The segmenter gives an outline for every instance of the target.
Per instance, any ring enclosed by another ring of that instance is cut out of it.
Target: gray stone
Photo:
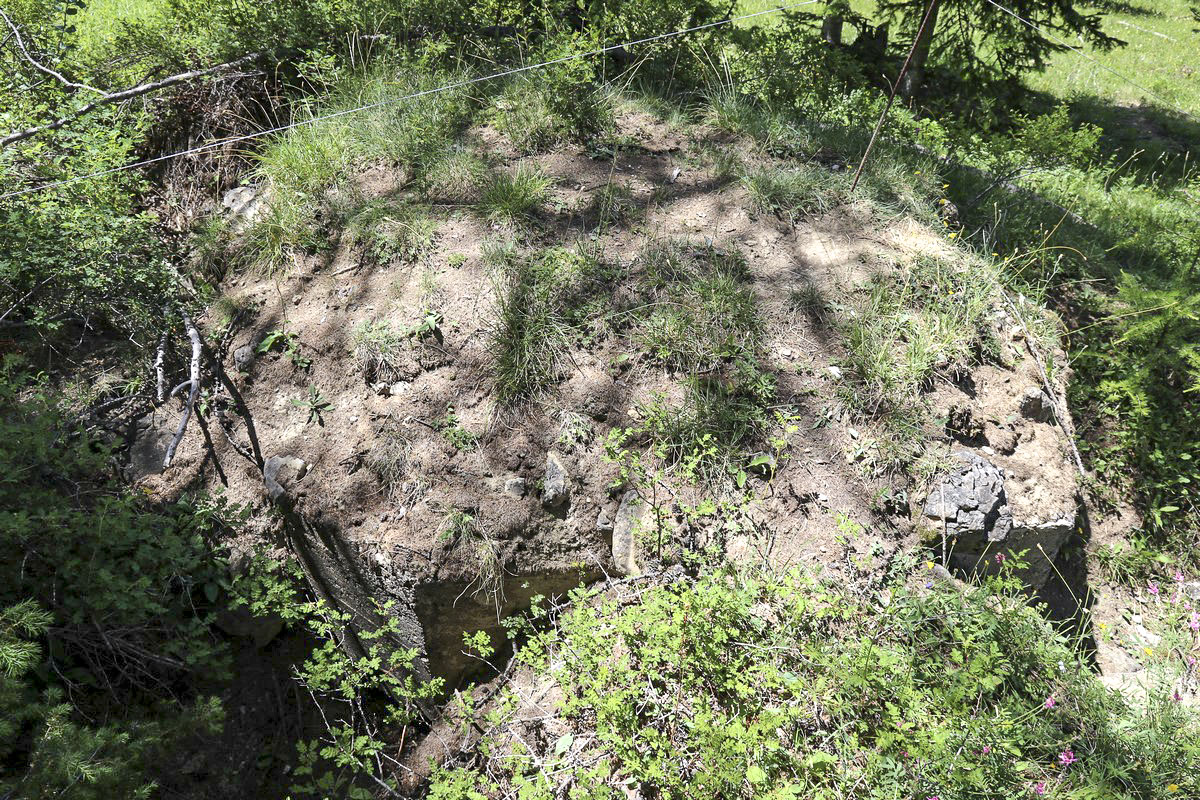
[[[1027,418],[1040,422],[1049,422],[1052,418],[1054,413],[1052,400],[1042,389],[1036,386],[1031,386],[1026,389],[1021,398],[1020,405],[1020,413]]]
[[[130,451],[130,457],[127,473],[129,480],[135,482],[150,475],[163,473],[163,465],[167,449],[175,433],[164,420],[159,420],[152,414],[147,414],[136,421],[135,434]]]
[[[254,616],[246,607],[224,608],[216,615],[215,622],[216,626],[226,633],[232,636],[251,639],[257,648],[262,648],[276,637],[283,629],[283,619],[274,613],[263,616]]]
[[[923,510],[927,527],[935,533],[943,533],[952,542],[949,566],[964,572],[993,571],[998,569],[993,556],[1002,552],[1010,555],[1024,551],[1028,567],[1020,573],[1021,579],[1035,587],[1043,585],[1051,573],[1053,560],[1074,530],[1075,522],[1073,511],[1043,522],[1038,519],[1015,519],[1007,498],[1004,472],[985,459],[968,452],[960,451],[954,454],[961,465],[958,469],[938,478],[926,499]]]
[[[233,354],[233,358],[235,366],[239,371],[248,372],[256,358],[256,352],[254,347],[250,345],[243,345],[235,350]]]
[[[612,533],[614,526],[612,520],[606,512],[602,509],[599,513],[597,519],[597,528],[603,533]]]
[[[264,203],[257,186],[250,185],[233,188],[224,194],[222,201],[222,205],[231,217],[231,226],[234,232],[239,232],[259,217],[264,210]]]
[[[503,489],[504,493],[515,497],[525,497],[527,490],[526,481],[522,478],[518,477],[514,477],[505,481]]]
[[[546,462],[546,471],[543,486],[543,504],[550,509],[564,505],[567,501],[569,495],[568,480],[568,472],[557,455],[552,452],[548,452]]]
[[[621,575],[636,576],[642,573],[637,561],[637,538],[642,526],[648,507],[636,491],[630,490],[623,495],[613,524],[612,543],[612,555],[617,570]]]
[[[301,459],[294,457],[282,456],[273,456],[265,460],[263,471],[264,481],[269,499],[273,502],[279,502],[281,498],[285,498],[294,494],[295,485],[304,478],[308,471],[308,464]]]

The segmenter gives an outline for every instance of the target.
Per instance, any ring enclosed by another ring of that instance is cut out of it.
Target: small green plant
[[[434,429],[440,432],[444,439],[456,449],[462,451],[470,451],[475,449],[478,444],[479,436],[462,427],[457,416],[454,412],[453,407],[449,407],[445,416],[437,420],[433,425]]]
[[[586,444],[591,440],[594,434],[594,428],[586,416],[565,410],[560,415],[559,433],[556,442],[569,449]]]
[[[459,269],[467,262],[467,256],[463,253],[452,253],[447,260],[447,265],[452,269]]]
[[[282,352],[292,363],[296,367],[302,370],[307,370],[312,364],[312,359],[303,355],[301,342],[298,334],[281,329],[276,329],[267,333],[256,349],[256,353],[263,354],[275,351]]]
[[[515,222],[530,220],[549,198],[553,179],[546,175],[536,166],[523,162],[512,171],[497,171],[492,174],[479,201],[480,210],[489,220]]]
[[[317,421],[318,425],[324,427],[323,415],[333,410],[333,406],[320,392],[314,384],[309,384],[307,396],[291,399],[292,405],[300,409],[307,411],[306,424]]]
[[[379,381],[391,382],[399,379],[399,372],[396,362],[403,346],[404,336],[398,332],[385,320],[365,320],[354,328],[351,335],[355,358],[368,383]]]

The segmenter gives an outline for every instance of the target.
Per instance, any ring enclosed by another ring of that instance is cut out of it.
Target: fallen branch
[[[80,89],[103,95],[103,91],[92,86],[71,81],[60,73],[40,63],[31,55],[22,38],[18,27],[1,7],[0,14],[4,19],[11,31],[17,46],[27,61],[37,70],[56,79],[67,87],[76,90]]]
[[[166,322],[166,318],[169,314],[169,306],[164,306],[164,328],[158,346],[154,366],[156,374],[156,402],[159,406],[166,401],[165,390],[165,373],[164,369],[165,355],[168,342],[169,326]]]
[[[59,129],[73,121],[90,113],[99,107],[128,100],[149,93],[214,73],[230,69],[256,59],[262,55],[261,51],[213,67],[181,73],[154,82],[141,84],[131,88],[107,94],[89,103],[73,113],[46,124],[12,132],[0,139],[0,148],[42,133]]]
[[[199,393],[200,385],[200,371],[202,344],[200,333],[186,312],[181,310],[180,314],[192,344],[192,355],[190,369],[190,390],[183,414],[174,437],[167,450],[163,463],[164,469],[168,469],[171,465],[177,448],[184,435]],[[172,393],[181,389],[185,384],[181,384]]]

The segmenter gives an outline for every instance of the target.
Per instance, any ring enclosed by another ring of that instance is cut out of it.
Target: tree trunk
[[[822,24],[822,38],[829,44],[833,46],[840,46],[842,42],[842,37],[844,18],[839,14],[835,14],[824,17]]]
[[[908,71],[903,77],[899,89],[899,94],[906,98],[910,98],[920,91],[923,85],[925,76],[925,68],[936,26],[939,6],[939,0],[931,0],[927,13],[923,19],[924,24],[918,28],[917,38]]]

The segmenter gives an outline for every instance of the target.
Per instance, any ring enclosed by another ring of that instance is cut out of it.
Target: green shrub
[[[238,520],[220,501],[153,504],[111,479],[106,447],[86,437],[53,406],[44,383],[15,373],[7,363],[0,378],[0,700],[0,757],[7,766],[0,780],[0,791],[26,797],[48,797],[67,792],[86,798],[148,796],[157,775],[156,762],[178,744],[178,737],[219,726],[220,705],[195,697],[193,681],[219,679],[226,667],[224,651],[208,629],[225,570],[208,544],[215,531]]]
[[[508,716],[499,710],[495,737],[482,742],[471,788],[480,792],[496,780],[500,790],[551,798],[558,786],[575,785],[581,798],[621,797],[624,784],[659,797],[876,798],[1059,797],[1163,798],[1193,796],[1200,757],[1200,723],[1195,712],[1171,700],[1169,679],[1151,684],[1145,702],[1131,703],[1100,685],[1077,646],[1052,628],[1008,581],[965,591],[930,582],[929,588],[844,586],[794,570],[774,576],[725,569],[690,580],[599,595],[577,590],[574,606],[518,651],[517,661],[557,682],[564,733],[514,750],[503,744]],[[443,773],[437,780],[468,785],[464,771]]]

